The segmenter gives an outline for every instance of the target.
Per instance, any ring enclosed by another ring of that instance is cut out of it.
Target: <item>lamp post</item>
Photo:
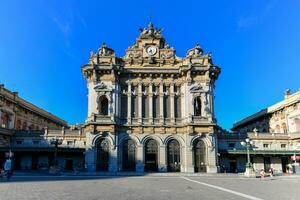
[[[250,177],[254,177],[256,176],[251,163],[250,158],[250,149],[254,144],[254,143],[250,138],[246,138],[245,140],[241,142],[241,145],[245,147],[246,147],[247,153],[247,162],[246,167],[245,176]]]
[[[50,143],[52,146],[53,144],[55,149],[54,154],[54,165],[57,166],[57,159],[58,145],[61,145],[62,144],[62,140],[57,138],[55,135],[55,138],[50,139]]]
[[[298,162],[297,164],[297,157],[296,152],[298,148],[298,146],[294,145],[293,150],[294,148],[294,156],[293,157],[294,161],[294,165],[293,163],[294,167],[294,173],[299,174],[300,172],[300,167]]]

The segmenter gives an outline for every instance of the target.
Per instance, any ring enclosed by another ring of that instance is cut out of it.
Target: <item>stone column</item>
[[[214,138],[212,138],[216,136],[215,135],[211,133],[208,137],[211,143],[211,146],[208,146],[207,149],[208,153],[207,166],[207,173],[217,173],[217,166],[216,166],[217,164],[216,159],[217,161],[216,150],[217,147],[215,146],[217,145]]]
[[[95,136],[91,133],[86,133],[87,145],[86,144],[85,155],[85,162],[86,168],[88,172],[92,172],[96,171],[96,153],[97,151],[95,146],[92,146],[92,141]]]
[[[140,81],[138,84],[138,96],[137,94],[138,98],[138,123],[142,123],[142,84]]]
[[[149,85],[149,93],[148,91],[149,99],[149,123],[152,124],[153,124],[153,85],[152,80]]]
[[[173,81],[170,85],[170,113],[171,123],[173,123],[174,125],[175,121],[175,113],[174,98],[174,94],[175,96],[174,91],[174,84]]]
[[[131,87],[131,82],[127,82],[128,84],[127,99],[128,97],[127,102],[128,102],[127,111],[127,123],[130,124],[131,124],[131,98],[132,94]]]
[[[160,108],[159,111],[160,109],[160,114],[159,119],[160,117],[160,123],[164,123],[164,94],[163,87],[163,83],[162,78],[160,83],[159,90],[159,99],[160,105],[159,103]]]
[[[206,97],[205,93],[201,93],[200,95],[201,103],[201,116],[207,116],[206,109],[205,111],[207,101],[206,98]]]
[[[144,172],[144,166],[143,151],[143,146],[141,145],[137,145],[136,152],[137,150],[136,157],[136,172]]]
[[[166,146],[164,145],[160,146],[159,147],[159,156],[158,171],[161,172],[166,172],[167,170],[166,155]]]
[[[111,148],[111,150],[109,156],[109,172],[110,172],[114,173],[118,171],[117,158],[117,149],[118,148],[115,147]]]
[[[96,151],[93,147],[93,149],[88,148],[90,149],[86,149],[85,154],[85,162],[86,168],[88,172],[92,172],[96,171],[96,160],[95,162],[96,155]]]
[[[184,168],[185,172],[189,172],[190,173],[195,171],[194,168],[193,156],[194,156],[193,148],[194,147],[189,145],[192,139],[192,137],[187,135],[185,137],[186,145],[184,149],[185,155],[185,164],[184,162],[185,167]]]

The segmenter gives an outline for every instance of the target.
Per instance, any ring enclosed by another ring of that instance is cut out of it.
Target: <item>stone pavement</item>
[[[80,175],[76,176],[68,175],[57,176],[16,174],[9,182],[0,182],[0,200],[11,200],[15,199],[22,200],[41,199],[46,200],[50,199],[59,200],[112,200],[116,199],[121,200],[132,200],[137,199],[141,200],[162,199],[183,199],[187,200],[200,199],[259,199],[299,199],[300,193],[300,176],[280,176],[263,180],[256,178],[247,178],[234,174],[201,174],[197,176],[185,176],[168,173],[162,174],[158,173],[141,176],[90,176]]]

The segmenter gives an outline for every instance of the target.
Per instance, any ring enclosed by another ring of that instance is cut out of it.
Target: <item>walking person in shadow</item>
[[[265,172],[262,168],[260,171],[260,180],[264,180],[265,178]]]

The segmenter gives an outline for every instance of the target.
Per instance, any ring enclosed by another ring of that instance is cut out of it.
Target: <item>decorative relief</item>
[[[141,37],[160,37],[161,35],[162,29],[160,29],[154,28],[153,24],[151,21],[148,25],[148,29],[146,28],[141,28],[139,29],[141,33],[140,36]]]
[[[105,91],[112,91],[112,88],[108,86],[103,82],[101,80],[101,82],[94,87],[94,88],[96,92]]]
[[[114,56],[114,50],[110,48],[109,49],[105,43],[101,44],[103,45],[98,49],[98,55],[101,56]]]
[[[195,83],[191,86],[190,91],[192,93],[198,93],[203,92],[203,87],[199,84],[201,83]]]
[[[188,57],[200,57],[203,53],[203,51],[199,44],[195,44],[197,45],[193,48],[189,50],[188,51],[186,55]]]

